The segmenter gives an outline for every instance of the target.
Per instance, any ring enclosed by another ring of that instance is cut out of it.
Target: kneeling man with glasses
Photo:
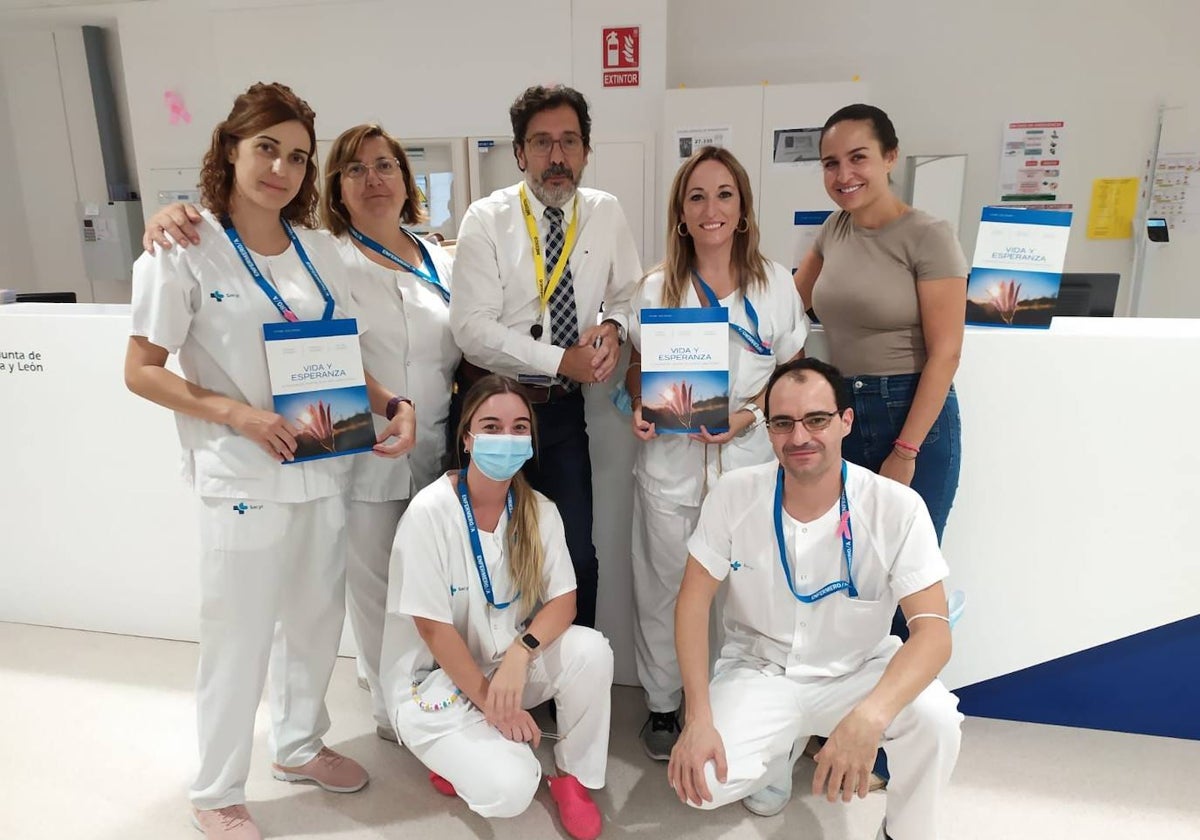
[[[961,719],[955,697],[935,678],[950,658],[951,639],[943,580],[948,574],[927,509],[914,490],[842,460],[840,447],[854,420],[850,393],[838,369],[814,359],[801,359],[778,368],[767,386],[765,414],[777,461],[724,474],[708,497],[689,543],[689,557],[676,608],[676,647],[687,698],[685,724],[668,766],[669,781],[682,801],[707,810],[738,800],[757,815],[781,812],[790,798],[794,763],[809,735],[828,736],[817,757],[812,791],[833,801],[866,796],[877,749],[882,744],[891,768],[885,820],[877,836],[894,840],[934,840],[938,835],[939,804],[959,752]],[[721,582],[729,580],[722,617],[726,640],[709,682],[708,613]],[[910,637],[903,644],[888,632],[897,603],[909,617]]]

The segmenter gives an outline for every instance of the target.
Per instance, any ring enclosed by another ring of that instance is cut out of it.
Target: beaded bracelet
[[[410,691],[413,701],[417,703],[421,711],[426,712],[434,712],[444,710],[459,699],[462,695],[461,689],[456,687],[454,691],[448,698],[437,703],[431,704],[426,702],[421,699],[419,691],[420,681],[413,680]]]

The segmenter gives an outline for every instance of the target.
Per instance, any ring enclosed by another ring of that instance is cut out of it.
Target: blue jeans
[[[854,419],[851,433],[843,440],[842,449],[846,460],[877,472],[892,450],[909,413],[920,376],[916,373],[887,376],[859,376],[846,378],[853,397]],[[924,441],[908,441],[920,447],[911,486],[925,501],[940,543],[958,485],[961,459],[961,423],[956,393],[952,385],[942,409]]]

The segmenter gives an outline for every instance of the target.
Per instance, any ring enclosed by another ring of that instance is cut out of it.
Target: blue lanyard
[[[838,591],[847,590],[850,598],[857,598],[858,594],[852,579],[853,538],[850,525],[848,501],[845,488],[847,472],[846,463],[843,459],[841,470],[841,479],[842,487],[839,502],[839,528],[847,571],[847,580],[841,580],[828,584],[811,595],[803,595],[797,592],[793,582],[787,558],[786,545],[782,519],[784,480],[784,471],[781,466],[778,471],[774,507],[774,522],[780,559],[789,588],[796,599],[807,604],[812,604]]]
[[[495,600],[492,586],[467,488],[467,468],[463,468],[459,474],[458,487],[459,498],[466,522],[469,538],[474,555],[478,576],[488,604],[501,611],[511,605],[520,596],[519,592],[508,602],[498,604]],[[514,505],[514,496],[510,487],[506,500],[506,508],[510,522],[513,515]]]
[[[419,249],[423,257],[423,270],[416,267],[392,252],[384,246],[362,233],[350,225],[349,232],[358,242],[398,265],[406,271],[434,286],[447,304],[450,299],[450,290],[441,282],[430,253],[419,238],[407,231],[401,230],[412,239]]]
[[[743,293],[742,297],[746,314],[753,327],[753,333],[730,320],[729,325],[749,346],[756,354],[766,356],[771,355],[771,351],[762,340],[758,332],[759,320],[756,311],[747,296]],[[719,300],[710,286],[706,283],[698,272],[693,269],[693,273],[707,299],[707,305],[714,307],[721,306]]]
[[[285,319],[290,322],[298,322],[299,318],[261,273],[228,216],[224,216],[221,221],[226,234],[238,255],[257,285],[267,296]],[[319,275],[289,223],[281,218],[281,223],[304,266],[316,284],[325,302],[325,307],[322,320],[331,320],[334,312],[334,299]]]

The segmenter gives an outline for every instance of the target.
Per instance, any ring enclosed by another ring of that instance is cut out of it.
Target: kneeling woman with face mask
[[[414,497],[397,529],[391,557],[381,672],[390,715],[401,740],[429,770],[431,784],[441,794],[461,797],[474,812],[488,818],[517,816],[529,806],[542,777],[542,766],[533,752],[543,734],[527,710],[553,698],[557,703],[557,726],[554,772],[547,781],[564,827],[572,837],[589,840],[600,835],[601,817],[587,790],[604,786],[608,745],[613,658],[607,640],[594,629],[574,625],[576,583],[560,517],[553,503],[532,489],[519,471],[535,450],[534,413],[518,382],[493,374],[478,381],[466,395],[457,438],[470,459],[467,467],[444,475]]]

